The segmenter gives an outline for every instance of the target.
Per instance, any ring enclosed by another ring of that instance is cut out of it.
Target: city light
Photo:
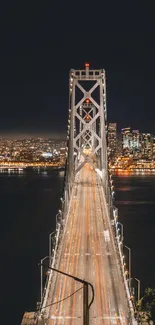
[[[27,139],[17,140],[7,140],[0,138],[0,167],[8,168],[17,168],[22,167],[20,168],[28,167],[33,166],[31,167],[40,166],[38,167],[45,166],[61,166],[65,164],[66,156],[66,141],[62,140],[57,140],[38,138]]]
[[[137,129],[132,130],[130,127],[124,128],[121,129],[121,138],[118,138],[117,133],[116,127],[117,127],[116,123],[109,123],[108,130],[108,153],[109,165],[110,169],[116,172],[122,172],[126,173],[133,172],[155,172],[155,136],[149,133],[142,133]]]

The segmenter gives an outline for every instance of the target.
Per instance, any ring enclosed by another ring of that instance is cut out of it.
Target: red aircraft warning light
[[[88,114],[85,116],[85,120],[89,121],[90,120],[90,116]]]
[[[91,65],[89,63],[85,63],[85,67],[89,68],[88,67]]]
[[[90,103],[90,99],[86,99],[86,103]]]

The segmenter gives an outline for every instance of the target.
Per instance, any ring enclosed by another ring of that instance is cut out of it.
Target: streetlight
[[[56,226],[57,224],[58,218],[60,214],[58,213],[56,216]]]
[[[137,297],[139,302],[140,298],[140,280],[134,277],[135,278],[131,278],[132,281],[132,279],[137,281],[138,285],[138,294]]]
[[[136,278],[135,279],[138,283],[138,302],[140,299],[140,280]]]
[[[53,232],[49,234],[49,266],[50,266],[52,255],[52,246],[51,242],[52,236],[55,232],[54,230]]]
[[[41,264],[40,262],[41,268],[41,303],[42,305],[43,291],[43,284],[42,281],[43,283],[42,277],[43,279],[43,268],[44,264],[42,262],[48,258],[50,257],[48,256],[47,256],[42,259],[41,260]]]
[[[92,284],[86,281],[74,276],[69,274],[56,269],[52,267],[50,267],[48,268],[56,272],[64,275],[74,279],[74,280],[79,282],[83,284],[83,325],[89,325],[89,310],[94,300],[94,288]],[[88,286],[90,286],[92,290],[92,298],[89,304],[88,302]],[[41,261],[41,267],[44,266],[48,266],[43,264],[42,265],[42,261],[46,259],[48,257],[46,257],[42,260]],[[42,308],[46,308],[46,305],[45,307]]]
[[[123,236],[124,233],[123,228],[123,224],[121,222],[117,221],[116,224],[116,226],[119,225],[121,226],[121,241],[123,242],[124,237]],[[117,229],[119,229],[118,227]]]
[[[63,211],[59,210],[56,216],[56,225],[58,221],[59,216],[60,217],[62,213],[62,212]]]
[[[131,250],[128,246],[124,245],[124,247],[128,249],[129,253],[129,282],[130,292],[131,290]]]
[[[65,201],[61,196],[60,201],[62,202],[62,206],[63,205]]]

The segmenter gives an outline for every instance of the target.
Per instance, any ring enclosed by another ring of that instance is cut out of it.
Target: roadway
[[[88,163],[77,173],[73,190],[72,199],[66,223],[58,253],[55,267],[62,271],[78,277],[92,283],[95,290],[95,298],[90,310],[90,325],[130,324],[127,320],[128,313],[127,302],[125,295],[124,287],[119,266],[111,227],[108,219],[105,200],[103,195],[103,191],[98,176]],[[60,274],[54,273],[47,305],[53,304],[47,308],[46,313],[48,319],[46,325],[78,325],[82,324],[83,314],[83,294],[82,285],[72,279]],[[91,289],[89,293],[91,299]],[[73,295],[66,299],[69,295]],[[77,291],[74,295],[71,294]],[[62,302],[56,303],[58,301]]]

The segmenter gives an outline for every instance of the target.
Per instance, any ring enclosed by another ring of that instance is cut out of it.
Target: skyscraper
[[[135,157],[138,155],[140,146],[140,137],[139,130],[131,130],[131,128],[129,127],[121,130],[122,140],[122,154],[126,156],[130,155],[134,155],[132,156]]]
[[[131,137],[131,129],[129,126],[128,128],[124,128],[121,130],[122,142],[122,153],[123,155],[127,155],[127,157],[130,151]]]
[[[152,159],[153,157],[153,136],[151,134],[147,133],[142,133],[140,136],[140,142],[141,152],[142,158],[148,159]]]
[[[132,133],[132,146],[133,150],[138,149],[139,149],[140,143],[140,137],[139,130],[133,130]]]
[[[110,159],[114,158],[117,152],[117,124],[115,123],[109,123],[108,130],[108,151]]]

